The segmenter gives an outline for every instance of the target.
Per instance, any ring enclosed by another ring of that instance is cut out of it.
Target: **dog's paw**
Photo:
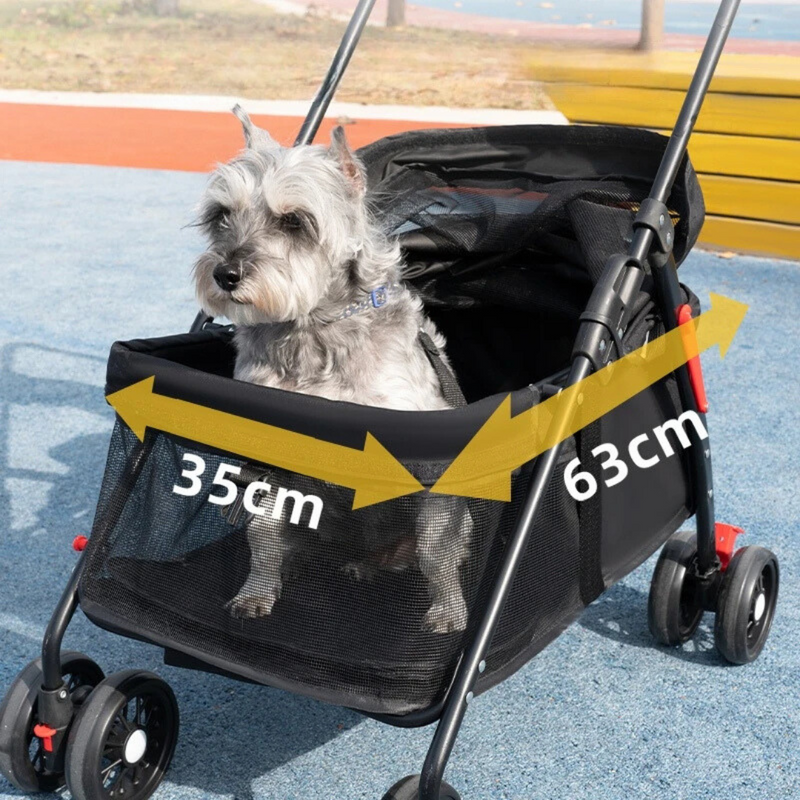
[[[431,633],[444,634],[466,630],[468,615],[466,604],[461,594],[455,597],[450,597],[443,601],[435,602],[426,613],[423,619],[423,628]]]
[[[232,617],[243,619],[252,619],[269,615],[278,599],[280,592],[279,588],[268,592],[257,593],[241,592],[228,602],[225,607]]]
[[[377,569],[372,565],[364,561],[358,562],[350,562],[344,565],[341,570],[348,578],[360,582],[370,582],[376,579]]]

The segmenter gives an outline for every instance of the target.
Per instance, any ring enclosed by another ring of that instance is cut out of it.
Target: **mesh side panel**
[[[580,594],[579,522],[576,505],[565,489],[563,478],[566,463],[576,456],[574,440],[568,440],[563,446],[558,465],[545,493],[529,543],[521,561],[486,659],[486,669],[477,685],[478,692],[498,681],[494,673],[501,673],[520,656],[526,661],[546,646],[555,633],[567,625],[583,607]],[[516,505],[520,504],[523,499],[521,490],[517,494]],[[519,477],[518,483],[523,484],[525,478]]]
[[[399,714],[433,705],[445,692],[464,641],[476,624],[492,583],[493,570],[517,512],[517,505],[435,496],[407,497],[355,512],[350,510],[351,492],[315,480],[273,469],[261,477],[273,490],[256,502],[265,516],[229,522],[230,510],[208,502],[209,493],[223,495],[223,489],[210,483],[221,462],[242,467],[242,461],[181,443],[162,434],[149,434],[144,446],[119,421],[112,437],[109,460],[81,587],[81,602],[87,614],[101,624],[192,654],[205,655],[219,666],[255,679],[366,711]],[[577,519],[554,482],[497,636],[489,671],[503,664],[553,622],[549,616],[577,603]],[[270,613],[249,619],[233,615],[229,605],[245,585],[257,599],[242,608],[246,614],[274,590],[275,576],[280,575],[281,593]],[[205,460],[202,491],[192,498],[174,494],[173,485],[189,486],[182,474],[184,453],[199,455]],[[314,511],[308,500],[293,525],[294,500],[278,505],[278,488],[318,497],[323,507],[316,529],[309,527]],[[462,629],[432,633],[430,622]],[[430,610],[438,598],[442,607],[433,621]]]
[[[398,173],[385,188],[391,203],[382,209],[380,200],[375,202],[384,225],[394,235],[399,236],[413,258],[415,245],[424,236],[440,259],[467,258],[467,262],[457,265],[462,268],[475,262],[475,256],[513,253],[529,248],[542,252],[553,250],[548,235],[574,238],[580,231],[585,217],[598,213],[620,222],[620,231],[601,231],[600,242],[594,242],[593,249],[607,256],[620,234],[629,231],[635,205],[647,196],[647,186],[608,180],[599,188],[595,182],[574,181],[546,184],[532,179],[472,180],[472,185],[456,182],[460,176],[447,175],[448,185],[430,169],[419,168]],[[576,204],[582,205],[581,213],[574,214]],[[615,238],[606,245],[607,233]]]

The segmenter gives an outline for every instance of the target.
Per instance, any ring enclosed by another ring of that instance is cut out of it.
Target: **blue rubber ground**
[[[709,289],[752,305],[725,362],[713,350],[704,359],[712,405],[711,423],[719,518],[746,527],[746,541],[771,546],[781,559],[783,586],[772,636],[759,662],[739,669],[724,665],[714,650],[707,624],[694,642],[677,651],[654,647],[646,628],[646,606],[652,560],[605,594],[559,639],[511,679],[473,702],[447,774],[466,800],[605,800],[626,798],[754,800],[800,799],[800,636],[798,426],[799,264],[695,253],[681,273],[706,304]],[[75,166],[1,163],[2,211],[0,358],[0,463],[3,477],[0,527],[0,688],[37,653],[42,632],[75,558],[69,546],[74,534],[89,531],[112,419],[102,393],[105,357],[112,340],[179,332],[187,328],[195,312],[188,271],[200,244],[195,231],[185,226],[205,179],[198,175]],[[174,764],[157,800],[224,797],[270,800],[378,800],[395,779],[419,769],[432,730],[395,730],[341,709],[268,689],[161,666],[157,649],[98,631],[79,615],[68,632],[66,645],[89,653],[109,671],[133,666],[158,670],[175,688],[182,709],[182,730]],[[1,798],[20,796],[0,778]]]

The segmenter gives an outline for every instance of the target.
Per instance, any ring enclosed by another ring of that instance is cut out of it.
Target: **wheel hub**
[[[766,596],[762,591],[756,598],[754,606],[754,618],[756,622],[760,621],[766,609]]]
[[[124,760],[129,766],[138,763],[143,757],[147,749],[148,739],[146,731],[138,727],[130,733],[126,739],[123,748],[123,756]]]

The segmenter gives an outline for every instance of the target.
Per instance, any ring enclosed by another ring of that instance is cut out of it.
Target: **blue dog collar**
[[[401,283],[393,283],[379,286],[369,292],[367,296],[361,300],[350,304],[346,308],[336,319],[342,319],[347,318],[371,309],[378,309],[384,307],[388,302],[391,296],[396,293],[401,287]]]

